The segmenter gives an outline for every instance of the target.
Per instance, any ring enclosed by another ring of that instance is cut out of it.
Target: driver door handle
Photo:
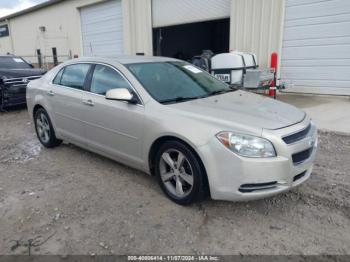
[[[83,104],[89,106],[94,106],[94,104],[92,100],[88,99],[89,100],[83,100]]]

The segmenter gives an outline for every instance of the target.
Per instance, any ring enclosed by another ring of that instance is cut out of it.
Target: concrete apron
[[[350,134],[350,97],[346,96],[337,96],[315,95],[283,93],[279,93],[277,96],[278,100],[291,104],[303,110],[312,117],[313,120],[316,124],[319,129],[338,132],[346,133]]]

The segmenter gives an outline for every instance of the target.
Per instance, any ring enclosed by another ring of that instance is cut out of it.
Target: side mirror
[[[137,99],[135,99],[134,95],[126,88],[119,88],[115,89],[111,89],[107,91],[106,95],[106,99],[109,100],[125,101],[132,104],[136,104],[137,103]]]

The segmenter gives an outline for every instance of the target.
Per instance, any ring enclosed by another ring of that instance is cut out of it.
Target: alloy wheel
[[[40,113],[37,117],[36,121],[37,127],[38,135],[40,139],[43,143],[48,143],[50,140],[51,131],[49,122],[47,118],[44,113]]]
[[[170,193],[178,198],[183,198],[189,195],[192,191],[194,182],[193,175],[193,170],[191,165],[189,161],[183,153],[177,150],[173,149],[169,149],[162,154],[159,165],[160,176],[163,183],[165,187]]]

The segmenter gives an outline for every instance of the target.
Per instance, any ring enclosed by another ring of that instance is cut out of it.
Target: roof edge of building
[[[65,0],[49,0],[47,1],[22,10],[5,16],[4,17],[0,17],[0,22],[3,22],[11,18],[12,18],[26,14],[44,8],[48,6],[50,6],[63,1]]]

